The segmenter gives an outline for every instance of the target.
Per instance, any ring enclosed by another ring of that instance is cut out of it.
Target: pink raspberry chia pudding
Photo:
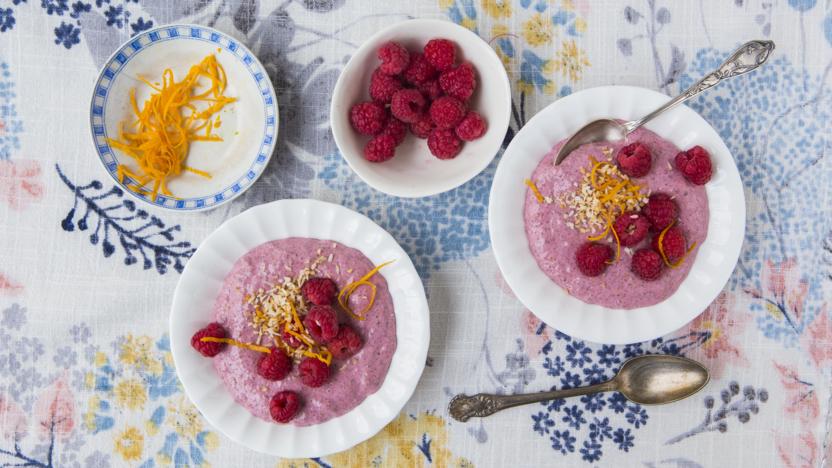
[[[530,249],[538,265],[549,278],[573,296],[587,303],[615,309],[630,309],[654,305],[670,297],[678,288],[690,271],[699,245],[705,241],[709,219],[708,200],[704,185],[710,178],[712,167],[708,152],[697,146],[684,152],[652,131],[641,128],[629,135],[627,141],[595,143],[579,147],[557,167],[553,160],[565,140],[558,143],[542,159],[528,181],[524,207],[525,230]]]
[[[318,424],[349,412],[381,387],[397,345],[395,314],[387,283],[381,273],[374,273],[375,265],[359,251],[333,241],[304,238],[288,238],[264,243],[239,258],[225,279],[214,306],[213,320],[224,329],[226,336],[240,343],[272,347],[272,352],[286,353],[292,360],[283,357],[266,372],[259,360],[270,353],[237,345],[225,347],[213,357],[215,370],[236,402],[261,419],[303,426]],[[282,318],[277,330],[282,333],[285,320],[311,344],[304,355],[305,343],[286,335],[276,337],[262,331],[270,328],[263,324],[276,315]],[[307,312],[322,306],[333,310],[337,322],[316,328],[306,317]],[[319,359],[309,355],[318,353],[320,362],[314,362],[315,377],[310,379],[300,362],[306,359]],[[317,284],[314,296],[299,288],[312,277],[333,286]],[[352,335],[320,338],[338,324],[342,330],[349,328]],[[343,289],[366,276],[374,288],[364,283],[343,297]],[[321,304],[321,297],[331,296],[332,305]],[[263,376],[270,374],[280,380],[270,380]],[[324,367],[329,367],[329,373],[319,374]],[[336,342],[344,344],[339,353]],[[341,307],[341,297],[349,307]],[[292,307],[298,315],[293,320]],[[323,364],[328,354],[330,363]]]

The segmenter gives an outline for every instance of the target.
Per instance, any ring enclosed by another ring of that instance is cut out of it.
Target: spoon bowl
[[[627,360],[614,379],[617,389],[629,400],[639,404],[648,405],[664,404],[674,402],[688,397],[696,393],[706,386],[709,381],[709,371],[698,362],[678,356],[646,355]]]

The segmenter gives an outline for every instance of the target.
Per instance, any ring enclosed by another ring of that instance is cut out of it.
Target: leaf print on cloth
[[[31,204],[39,201],[43,198],[44,188],[40,180],[41,170],[39,163],[35,161],[17,160],[13,161],[7,160],[0,160],[0,201],[15,211],[27,208]]]
[[[814,320],[808,325],[807,330],[801,337],[801,347],[806,350],[815,366],[819,369],[832,369],[832,322],[828,305],[824,304]]]
[[[814,467],[818,460],[818,443],[815,437],[815,431],[820,415],[820,404],[814,384],[801,378],[795,368],[774,361],[774,366],[778,373],[784,390],[784,404],[783,411],[786,418],[795,419],[800,423],[799,433],[789,432],[784,433],[776,429],[775,434],[776,447],[781,460],[786,467],[791,468]]]
[[[778,339],[782,338],[786,344],[793,345],[798,342],[798,338],[804,331],[807,325],[814,317],[816,312],[807,307],[810,284],[802,275],[799,270],[795,259],[791,258],[779,263],[775,263],[769,260],[765,260],[761,276],[762,289],[749,288],[745,291],[756,301],[752,305],[752,310],[762,313],[757,319],[757,323],[767,337]]]
[[[42,392],[35,406],[35,415],[41,438],[46,439],[57,436],[63,438],[69,436],[75,424],[75,408],[74,397],[64,378],[60,377],[52,383],[46,391]]]
[[[175,234],[182,229],[179,225],[168,226],[159,218],[136,206],[135,202],[124,198],[123,190],[116,186],[104,191],[103,184],[97,179],[83,186],[73,183],[56,163],[55,168],[61,180],[73,193],[74,204],[60,224],[65,232],[86,231],[92,227],[89,240],[92,245],[101,245],[104,256],[109,257],[120,248],[124,255],[124,264],[129,266],[141,262],[142,268],[146,270],[154,267],[158,274],[165,274],[171,266],[176,271],[181,273],[187,260],[196,249],[187,241],[175,241]]]
[[[324,467],[359,466],[363,467],[380,466],[400,467],[433,466],[442,467],[473,468],[473,464],[465,458],[454,456],[449,447],[449,433],[446,421],[441,417],[430,412],[415,415],[401,414],[375,436],[347,451],[319,459],[309,460],[283,460],[278,463],[278,468]]]
[[[739,382],[732,381],[719,393],[719,402],[712,396],[707,396],[702,400],[706,411],[703,420],[699,425],[668,440],[665,444],[671,445],[705,432],[717,431],[722,434],[729,430],[729,422],[734,416],[741,424],[746,424],[760,411],[761,405],[767,402],[769,398],[768,390],[762,388],[758,388],[748,385],[741,388]]]
[[[664,64],[659,50],[659,35],[666,25],[671,22],[672,16],[670,11],[664,6],[657,7],[655,0],[646,0],[646,9],[642,10],[629,5],[624,8],[623,13],[625,21],[639,30],[632,36],[619,38],[616,42],[616,46],[621,54],[625,56],[633,55],[633,44],[646,39],[649,43],[654,67],[657,86],[666,94],[671,94],[670,85],[678,81],[686,67],[685,55],[675,44],[670,43],[670,57],[667,65]]]
[[[750,320],[747,311],[734,307],[735,300],[732,292],[723,291],[706,310],[687,326],[689,332],[702,332],[708,334],[694,357],[705,365],[710,371],[713,378],[717,379],[722,376],[726,367],[747,367],[751,364],[742,349],[737,345],[738,337],[744,330]]]

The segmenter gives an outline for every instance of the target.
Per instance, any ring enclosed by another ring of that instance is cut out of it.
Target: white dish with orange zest
[[[241,42],[211,28],[195,25],[168,25],[143,32],[122,45],[105,63],[94,86],[90,109],[90,127],[96,151],[105,169],[124,191],[147,203],[174,210],[193,211],[213,208],[229,201],[247,190],[262,173],[271,157],[276,141],[278,125],[278,109],[274,89],[264,68],[253,54]]]
[[[629,343],[653,339],[678,329],[704,311],[728,280],[739,255],[745,229],[745,208],[741,180],[729,151],[713,128],[692,110],[681,106],[649,124],[648,128],[625,143],[600,143],[581,148],[558,167],[551,164],[553,147],[590,121],[600,118],[634,119],[667,100],[666,96],[642,88],[611,86],[585,90],[561,99],[539,112],[512,140],[496,172],[490,199],[489,228],[497,262],[509,286],[524,305],[548,324],[569,335],[601,343]],[[615,222],[644,216],[647,200],[667,196],[678,206],[678,219],[658,230],[651,219],[650,233],[627,246],[612,226]],[[704,185],[689,184],[673,164],[678,149],[686,150],[698,144],[710,152],[714,176]],[[653,150],[653,166],[645,176],[629,178],[615,165],[615,147],[640,141]],[[599,272],[587,273],[577,261],[579,246],[591,245],[610,253]],[[660,276],[646,279],[634,267],[636,256],[652,249]],[[668,232],[687,236],[685,248],[673,258],[662,248]]]
[[[254,450],[283,457],[316,457],[344,450],[374,435],[397,415],[415,389],[425,364],[429,339],[429,314],[423,287],[410,259],[389,234],[365,217],[340,206],[312,200],[285,200],[254,207],[226,222],[205,240],[186,266],[175,292],[171,316],[171,346],[176,368],[185,391],[209,422],[230,438]],[[331,291],[332,308],[338,310],[342,331],[346,326],[357,330],[364,342],[361,350],[346,357],[334,347],[337,340],[319,338],[325,332],[308,319],[316,306],[302,286],[312,278],[329,278],[337,284],[338,292]],[[303,403],[295,420],[281,423],[270,417],[269,399],[278,391],[297,391]],[[210,360],[191,347],[194,333],[212,322],[219,322],[228,333],[202,340],[221,343],[224,347]],[[274,382],[263,378],[256,363],[276,352],[294,359],[291,372]],[[316,360],[332,368],[328,382],[311,389],[301,369],[305,360]],[[373,373],[380,374],[380,385],[372,385]]]

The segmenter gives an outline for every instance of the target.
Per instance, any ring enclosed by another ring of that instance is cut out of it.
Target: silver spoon
[[[747,73],[757,68],[765,62],[775,47],[774,41],[754,40],[743,45],[714,71],[707,75],[684,92],[641,119],[621,123],[612,119],[600,119],[589,123],[573,134],[560,149],[555,160],[555,165],[559,165],[572,151],[585,144],[601,141],[617,141],[625,139],[627,135],[667,110],[716,85],[724,79]]]
[[[609,391],[619,391],[629,400],[639,404],[648,405],[671,403],[693,395],[704,387],[709,381],[709,371],[697,362],[683,357],[664,355],[643,355],[626,361],[613,379],[597,384],[583,387],[527,394],[507,395],[481,394],[470,396],[460,394],[453,397],[449,404],[449,413],[456,420],[464,422],[473,417],[485,417],[507,408],[544,401]]]

